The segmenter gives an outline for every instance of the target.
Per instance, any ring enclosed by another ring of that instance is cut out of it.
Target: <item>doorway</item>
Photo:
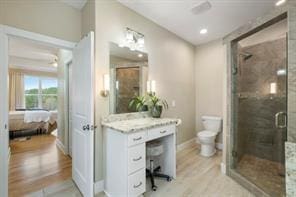
[[[9,180],[8,184],[9,192],[9,196],[22,196],[41,189],[53,184],[62,182],[72,177],[72,161],[70,156],[68,155],[69,145],[67,137],[70,130],[68,128],[68,114],[67,105],[68,97],[67,90],[63,84],[69,84],[67,74],[67,64],[72,58],[72,52],[64,49],[47,45],[43,43],[21,38],[9,37],[8,42],[9,54],[9,97],[8,101],[9,111],[8,115],[9,119],[9,146],[11,154],[9,161]]]
[[[1,78],[0,89],[1,93],[0,102],[0,126],[1,130],[0,135],[0,161],[1,165],[0,172],[0,189],[4,197],[8,196],[8,188],[9,152],[9,92],[9,79],[8,75],[9,71],[9,39],[14,38],[20,38],[51,47],[60,49],[61,56],[64,50],[68,50],[73,51],[72,68],[73,79],[75,78],[72,85],[73,95],[75,95],[72,100],[73,113],[72,114],[72,139],[72,178],[76,185],[79,189],[83,196],[89,197],[93,196],[94,178],[94,131],[96,127],[94,124],[94,96],[95,91],[94,86],[94,32],[89,32],[79,43],[74,43],[58,39],[35,33],[22,30],[7,26],[0,25],[0,60]],[[68,154],[68,133],[61,135],[57,131],[57,137],[56,144],[63,154]],[[63,120],[58,122],[59,129],[64,122],[69,120],[63,116],[69,112],[65,110],[66,102],[58,102],[63,106],[59,112],[60,118],[57,120]],[[39,82],[39,91],[36,91],[38,95],[36,101],[38,108],[42,105],[42,82]],[[61,80],[61,87],[65,87],[65,80]],[[45,114],[44,111],[39,109],[40,114]],[[33,119],[32,115],[37,111],[32,110],[31,119]],[[82,64],[84,72],[80,72]],[[57,67],[64,69],[63,73],[67,73],[63,67]],[[63,94],[68,92],[63,88]],[[41,128],[39,132],[45,132]],[[63,74],[62,79],[65,79]],[[65,144],[59,142],[64,142]]]

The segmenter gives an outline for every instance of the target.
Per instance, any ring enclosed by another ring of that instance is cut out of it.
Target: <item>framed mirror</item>
[[[134,97],[144,95],[146,92],[146,85],[148,78],[148,54],[143,52],[137,51],[133,51],[126,47],[120,47],[114,43],[110,43],[109,48],[110,56],[109,58],[110,66],[110,113],[113,114],[126,113],[135,112],[135,109],[129,108],[129,103]]]

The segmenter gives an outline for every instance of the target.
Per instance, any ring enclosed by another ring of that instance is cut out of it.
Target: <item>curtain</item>
[[[24,74],[21,73],[16,71],[10,71],[9,74],[9,110],[12,111],[16,110],[17,109],[25,108],[24,89]]]

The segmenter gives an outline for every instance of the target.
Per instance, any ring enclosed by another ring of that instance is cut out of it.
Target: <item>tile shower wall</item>
[[[238,61],[239,61],[237,74],[238,84],[238,128],[238,141],[239,139],[237,150],[239,159],[245,154],[249,154],[261,158],[284,163],[284,142],[286,139],[286,131],[275,128],[274,115],[281,111],[286,111],[286,75],[278,76],[276,72],[280,69],[286,69],[286,38],[280,39],[246,47],[239,49]],[[273,95],[270,92],[270,83],[277,83],[277,93]],[[253,56],[245,60],[245,57],[242,53],[250,54]]]
[[[128,108],[130,102],[133,97],[138,96],[139,96],[140,92],[140,68],[138,67],[129,67],[125,68],[116,68],[116,81],[118,81],[118,89],[116,95],[116,113],[127,113],[132,111]]]

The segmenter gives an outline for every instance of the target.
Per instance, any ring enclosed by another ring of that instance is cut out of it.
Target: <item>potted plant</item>
[[[156,118],[160,118],[162,113],[163,108],[166,109],[168,109],[168,105],[166,101],[166,100],[161,99],[154,95],[149,95],[149,99],[148,104],[152,117]]]
[[[137,96],[133,98],[129,103],[129,109],[130,109],[134,111],[142,112],[144,111],[148,111],[147,100],[146,96]]]

